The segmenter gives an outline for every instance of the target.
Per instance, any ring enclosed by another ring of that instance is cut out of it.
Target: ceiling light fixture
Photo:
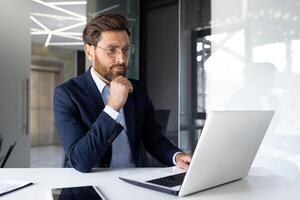
[[[45,44],[46,48],[49,44],[52,36],[51,32],[49,35],[48,33],[48,36],[46,40]]]
[[[63,12],[70,15],[80,18],[85,20],[86,18],[86,17],[70,11],[66,9],[64,9],[54,5],[48,3],[40,0],[31,0],[34,2],[45,6],[56,10],[59,11]]]
[[[50,29],[49,29],[43,24],[34,17],[32,16],[29,18],[42,28],[47,31],[50,31]]]
[[[85,43],[81,42],[54,42],[47,44],[50,46],[54,45],[52,46],[57,46],[64,45],[62,46],[69,45],[82,45]]]
[[[76,32],[62,32],[50,31],[46,31],[38,29],[31,28],[31,35],[46,35],[50,33],[54,34],[67,35],[80,36],[83,34]]]
[[[29,13],[32,15],[30,16],[43,17],[59,20],[71,20],[78,21],[82,21],[82,19],[77,17],[73,17],[67,16],[57,15],[49,14],[34,12]]]
[[[37,35],[43,35],[47,36],[44,46],[55,46],[78,45],[83,45],[82,38],[82,32],[80,27],[84,27],[86,23],[86,17],[80,14],[73,12],[72,7],[69,7],[69,9],[62,8],[58,6],[69,5],[67,6],[78,5],[85,5],[88,3],[85,1],[77,1],[47,2],[40,0],[32,0],[33,3],[36,3],[46,7],[54,10],[54,13],[58,11],[68,15],[65,16],[57,14],[41,13],[39,11],[31,12],[31,17],[29,18],[41,28],[31,28],[31,35],[35,37]],[[51,23],[53,24],[53,20],[57,20],[57,24],[65,23],[63,22],[68,19],[68,24],[73,21],[74,23],[70,25],[66,26],[62,28],[53,29],[53,27],[51,31],[51,24],[47,24],[47,19],[52,19]],[[50,42],[54,39],[53,36],[75,40],[74,42]],[[76,28],[76,31],[68,31],[68,30]],[[40,21],[43,20],[43,23]]]
[[[82,26],[86,24],[86,22],[79,22],[81,23],[72,24],[74,25],[66,26],[66,27],[54,30],[52,31],[60,32],[71,29]]]
[[[88,3],[85,1],[66,1],[64,2],[47,2],[48,4],[55,5],[85,5]]]

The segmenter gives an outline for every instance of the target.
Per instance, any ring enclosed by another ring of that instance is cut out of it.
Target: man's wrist
[[[118,112],[122,109],[117,106],[113,105],[112,104],[108,102],[107,105],[108,106]]]
[[[108,105],[106,105],[103,111],[107,113],[109,116],[115,120],[117,119],[120,113]]]
[[[176,156],[181,153],[183,152],[180,151],[178,152],[176,152],[173,156],[172,160],[174,165],[176,165]]]

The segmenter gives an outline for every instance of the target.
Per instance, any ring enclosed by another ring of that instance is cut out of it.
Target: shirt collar
[[[98,77],[98,73],[95,71],[94,67],[91,67],[91,74],[92,78],[101,94],[102,94],[103,90],[106,85],[107,84]]]

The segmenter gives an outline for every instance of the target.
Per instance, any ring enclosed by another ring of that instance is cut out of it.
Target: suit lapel
[[[135,113],[134,100],[132,92],[128,97],[126,102],[124,106],[125,117],[127,130],[127,133],[131,148],[133,154],[134,147],[135,135]]]
[[[90,68],[84,75],[83,77],[85,82],[85,88],[87,92],[86,92],[89,97],[90,97],[92,105],[90,107],[94,108],[92,109],[95,115],[95,119],[97,118],[99,114],[104,108],[104,103],[101,95],[95,83],[92,78],[90,70]]]

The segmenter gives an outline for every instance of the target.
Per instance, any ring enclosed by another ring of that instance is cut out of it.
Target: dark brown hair
[[[101,33],[107,31],[126,31],[129,37],[130,37],[130,32],[128,26],[128,21],[124,16],[117,14],[104,14],[94,18],[90,21],[87,24],[83,31],[83,35],[82,36],[84,44],[88,44],[95,45],[100,41]]]

